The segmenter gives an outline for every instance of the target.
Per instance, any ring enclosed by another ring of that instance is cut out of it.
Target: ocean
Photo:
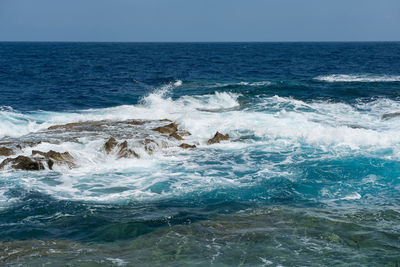
[[[11,266],[400,266],[400,42],[354,43],[56,43],[2,42],[0,49],[0,266]],[[32,161],[29,169],[19,167],[13,160],[17,157]],[[218,132],[229,137],[219,142],[208,141]]]

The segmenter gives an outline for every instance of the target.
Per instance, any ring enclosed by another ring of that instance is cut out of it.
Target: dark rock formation
[[[65,152],[61,153],[51,150],[48,152],[43,152],[35,150],[32,151],[32,156],[39,155],[40,155],[46,158],[50,158],[57,161],[62,161],[73,160],[73,158],[70,154],[69,152]]]
[[[396,112],[394,113],[390,113],[382,115],[381,119],[389,119],[393,118],[398,117],[400,116],[400,112]]]
[[[54,163],[61,164],[65,164],[69,167],[71,168],[76,167],[75,163],[73,162],[74,158],[71,156],[69,152],[60,153],[55,151],[51,150],[48,152],[43,152],[35,150],[32,151],[32,156],[34,156],[39,155],[43,157],[47,160],[49,168],[52,169]]]
[[[118,158],[127,158],[134,157],[139,158],[139,155],[134,151],[128,148],[128,143],[126,140],[118,145],[119,150],[118,153]]]
[[[225,134],[225,135],[218,132],[216,132],[216,133],[213,138],[212,138],[208,140],[208,144],[212,144],[219,143],[222,141],[227,140],[229,140],[229,134]]]
[[[5,147],[0,147],[0,156],[9,156],[14,154],[14,151],[12,149]]]
[[[104,148],[107,154],[109,154],[117,145],[118,144],[115,138],[113,137],[112,137],[104,144]]]
[[[165,126],[161,126],[154,129],[153,130],[153,131],[157,131],[163,134],[172,134],[176,132],[177,132],[178,128],[178,125],[175,123],[171,123]]]
[[[43,164],[40,160],[36,159],[32,159],[28,157],[24,156],[19,156],[15,158],[8,158],[3,161],[0,165],[0,169],[2,169],[6,166],[10,164],[12,168],[20,170],[32,170],[30,171],[37,170],[41,170],[45,169]],[[49,162],[48,161],[49,166],[53,164]]]
[[[178,140],[184,140],[184,138],[177,133],[176,132],[169,135],[169,136],[174,138]]]
[[[196,148],[196,145],[191,145],[184,143],[182,143],[179,147],[183,148],[184,149],[192,149]]]

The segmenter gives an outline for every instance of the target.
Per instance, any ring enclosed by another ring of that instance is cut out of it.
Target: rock
[[[154,151],[156,147],[157,146],[158,146],[156,142],[154,140],[150,139],[145,139],[143,143],[144,143],[144,148],[147,153],[151,155]]]
[[[158,127],[153,129],[153,131],[157,131],[163,134],[172,134],[176,132],[177,132],[178,128],[178,125],[175,123],[171,123],[165,126]]]
[[[50,158],[54,160],[59,161],[73,160],[73,158],[70,154],[69,152],[65,152],[61,153],[51,150],[48,152],[43,152],[35,150],[32,150],[32,154],[33,156],[38,155],[40,155],[46,158]]]
[[[177,133],[181,136],[189,136],[192,134],[188,131],[180,131]]]
[[[389,119],[400,116],[400,112],[396,112],[394,113],[390,113],[382,115],[381,119]]]
[[[222,141],[227,140],[229,140],[229,134],[225,134],[225,135],[218,132],[216,132],[216,133],[213,138],[212,138],[208,140],[208,144],[212,144],[219,143]]]
[[[9,156],[14,154],[14,151],[12,149],[5,147],[0,147],[0,156]]]
[[[10,146],[14,146],[19,149],[22,149],[26,147],[30,147],[35,146],[42,143],[43,142],[49,142],[50,144],[50,141],[46,140],[30,141],[26,141],[26,140],[24,141],[12,142],[0,142],[0,145]]]
[[[184,140],[184,138],[179,135],[179,134],[175,132],[175,133],[170,134],[169,136],[174,138],[178,140]]]
[[[163,148],[167,148],[171,146],[170,145],[168,142],[164,141],[160,142],[162,143],[161,147]]]
[[[142,125],[148,123],[147,121],[140,121],[136,120],[133,120],[125,122],[128,124],[135,125]]]
[[[70,131],[72,130],[89,131],[93,131],[98,130],[101,126],[107,122],[108,121],[103,120],[101,121],[90,121],[78,122],[70,123],[62,125],[55,125],[48,128],[48,130],[66,130]]]
[[[139,158],[139,155],[134,151],[128,148],[128,143],[126,140],[118,145],[119,150],[118,153],[118,158],[127,158],[134,157]]]
[[[112,137],[104,144],[104,148],[107,154],[109,154],[117,145],[118,144],[115,138],[113,137]]]
[[[0,165],[0,169],[4,168],[6,165],[11,164],[11,167],[15,169],[22,170],[41,170],[45,169],[43,164],[40,160],[36,159],[32,159],[28,157],[24,156],[19,156],[15,158],[8,158],[3,161]],[[53,164],[49,162],[48,161],[49,166]]]
[[[70,168],[76,167],[75,163],[73,162],[74,158],[71,156],[69,152],[60,153],[55,151],[51,150],[47,153],[35,150],[32,151],[32,156],[39,155],[45,158],[48,162],[49,169],[52,169],[54,163],[61,164],[66,164]]]
[[[162,119],[158,121],[162,122],[172,122],[172,120],[166,119]]]
[[[179,147],[183,148],[184,149],[192,149],[196,148],[196,145],[191,145],[184,143],[182,143]]]
[[[348,127],[354,129],[369,129],[366,127],[355,124],[347,124],[349,125],[345,125]]]

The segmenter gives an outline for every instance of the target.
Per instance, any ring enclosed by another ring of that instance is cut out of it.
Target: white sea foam
[[[249,81],[239,81],[241,82],[223,83],[217,83],[213,85],[209,85],[209,87],[213,88],[218,87],[222,87],[239,86],[244,86],[259,87],[263,87],[272,85],[273,83],[269,81],[257,81],[253,82]]]
[[[266,81],[250,82],[243,82],[245,81],[237,83],[239,85],[252,86],[256,87],[257,85],[257,87],[268,86],[272,84],[270,81]]]
[[[348,195],[340,199],[343,200],[356,200],[361,199],[361,195],[359,193],[355,192],[353,193]]]
[[[128,264],[128,262],[118,258],[106,258],[106,260],[111,261],[112,264],[118,266],[124,266]]]
[[[313,78],[320,81],[331,82],[400,82],[400,75],[388,75],[368,74],[333,74],[329,75],[324,75]]]

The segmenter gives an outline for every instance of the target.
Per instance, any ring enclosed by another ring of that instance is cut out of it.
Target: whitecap
[[[313,79],[326,82],[400,82],[400,75],[387,75],[381,74],[383,75],[373,74],[333,74],[329,75],[324,75],[318,76]]]
[[[359,193],[355,192],[353,193],[348,195],[339,199],[343,200],[356,200],[361,199],[361,195]]]

